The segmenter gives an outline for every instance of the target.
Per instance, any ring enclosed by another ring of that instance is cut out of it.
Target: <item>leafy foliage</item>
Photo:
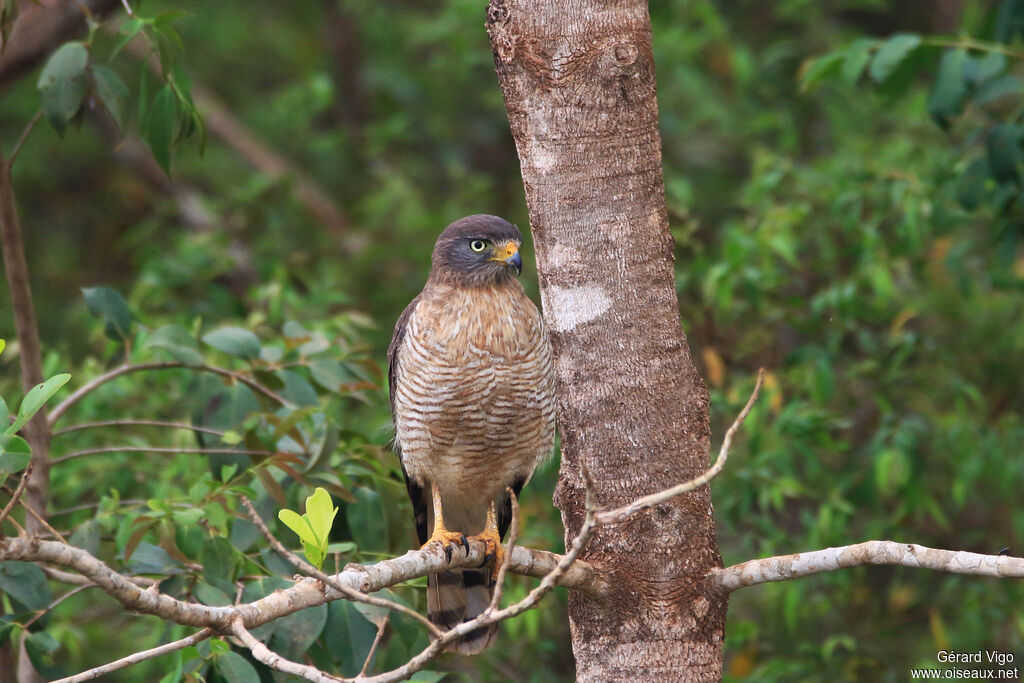
[[[162,578],[161,591],[213,605],[253,599],[285,585],[295,570],[267,550],[237,504],[248,495],[281,540],[293,538],[273,516],[322,486],[338,510],[323,565],[379,559],[416,543],[400,474],[388,451],[388,411],[380,365],[395,317],[422,285],[434,236],[454,217],[486,210],[527,225],[516,161],[478,2],[397,3],[147,2],[114,32],[95,30],[75,41],[88,52],[85,70],[51,82],[49,98],[66,97],[64,136],[41,126],[29,137],[15,169],[49,376],[69,369],[77,386],[122,363],[172,363],[182,367],[121,376],[72,407],[58,428],[142,417],[192,428],[116,425],[60,431],[52,444],[57,459],[101,447],[125,450],[73,457],[54,466],[50,506],[55,526],[121,571]],[[1024,545],[1020,489],[1022,316],[1020,232],[1020,47],[1024,2],[966,3],[960,28],[936,27],[914,2],[892,5],[865,0],[717,3],[707,0],[672,0],[651,4],[668,204],[676,235],[682,321],[712,393],[715,434],[731,421],[761,364],[772,372],[726,473],[712,488],[725,562],[883,537],[988,553]],[[726,647],[728,680],[904,680],[910,666],[933,665],[936,649],[1024,651],[1021,586],[875,567],[738,592],[731,601]],[[67,674],[188,634],[183,628],[124,614],[83,590],[27,628],[32,660]],[[371,649],[381,617],[363,606],[339,601],[256,634],[283,653],[301,650],[317,666],[355,676]],[[496,649],[472,661],[480,679],[568,680],[573,674],[564,601],[504,623]],[[184,141],[202,137],[191,80],[219,94],[242,125],[330,191],[348,223],[329,231],[300,197],[295,177],[254,170],[239,149],[212,136],[202,158]],[[134,668],[137,680],[248,680],[268,672],[226,641],[215,640]],[[561,522],[550,501],[556,467],[547,465],[523,492],[520,543],[560,550]],[[93,133],[108,113],[126,146],[136,130],[174,177],[168,191]],[[36,75],[6,89],[0,118],[7,146],[44,102]],[[396,664],[425,642],[421,628],[395,615],[369,670]],[[35,612],[5,591],[0,637],[19,639]],[[16,355],[1,356],[0,395],[17,395]],[[424,611],[421,583],[396,587],[388,596]],[[119,289],[126,310],[108,293],[91,306],[80,287]],[[150,70],[127,45],[139,37],[158,64]],[[28,576],[33,600],[52,584]],[[506,595],[521,598],[531,582],[515,580]],[[136,452],[155,445],[181,452]]]

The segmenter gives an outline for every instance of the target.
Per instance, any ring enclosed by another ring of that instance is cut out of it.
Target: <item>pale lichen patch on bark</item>
[[[596,319],[610,308],[612,301],[604,289],[595,286],[563,287],[552,286],[542,293],[545,309],[548,313],[547,320],[555,332],[565,332],[573,329],[579,325]]]

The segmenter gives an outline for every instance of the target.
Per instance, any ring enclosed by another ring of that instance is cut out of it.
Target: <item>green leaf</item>
[[[218,587],[205,583],[199,582],[193,588],[193,593],[200,603],[209,606],[226,606],[232,604],[232,598],[226,593]]]
[[[388,544],[387,523],[380,496],[376,491],[366,487],[360,487],[355,492],[357,502],[348,506],[345,511],[351,535],[361,550],[386,551]]]
[[[0,477],[4,477],[10,474],[23,470],[31,460],[31,451],[27,442],[20,436],[11,434],[0,436]]]
[[[43,609],[53,601],[53,595],[45,574],[39,567],[32,563],[16,561],[0,562],[0,590],[28,610],[33,611]]]
[[[232,651],[218,653],[215,659],[215,666],[218,672],[227,683],[260,683],[260,678],[255,668],[242,656]]]
[[[0,353],[1,355],[6,346],[6,342],[4,339],[0,339]]]
[[[147,110],[144,125],[144,137],[156,160],[166,173],[170,173],[170,153],[173,140],[176,117],[176,101],[170,85],[165,85],[155,96],[152,103]]]
[[[333,504],[331,497],[323,487],[317,487],[312,495],[306,498],[306,513],[309,518],[309,522],[318,542],[326,549],[328,537],[338,510]]]
[[[49,58],[38,79],[37,87],[41,92],[43,110],[48,120],[58,133],[62,135],[68,122],[74,117],[80,107],[86,91],[85,69],[88,63],[88,51],[82,42],[71,42],[63,45]]]
[[[329,604],[327,624],[324,633],[324,639],[328,650],[339,666],[342,676],[352,677],[358,674],[375,638],[377,629],[363,617],[351,602],[344,600],[337,600]]]
[[[895,34],[882,44],[871,63],[869,71],[870,76],[878,83],[883,83],[897,70],[900,65],[921,43],[921,37],[915,34]]]
[[[956,116],[962,111],[968,92],[965,74],[968,56],[964,49],[946,50],[941,60],[936,80],[927,102],[927,110],[939,126],[943,128],[948,127],[950,118]]]
[[[1020,178],[1021,166],[1023,159],[1022,155],[1021,142],[1024,137],[1024,129],[1019,126],[1007,124],[1002,124],[992,129],[987,138],[986,142],[989,164],[993,177],[1002,182],[1015,182]]]
[[[287,370],[278,370],[275,374],[281,379],[284,384],[284,389],[281,393],[285,399],[299,407],[318,405],[319,401],[316,392],[308,382],[300,375],[294,372]]]
[[[137,17],[132,17],[121,25],[119,32],[121,36],[112,51],[109,59],[111,62],[130,41],[140,32],[143,27],[145,22]]]
[[[805,92],[811,91],[824,80],[839,70],[845,55],[841,52],[833,52],[804,62],[801,68],[801,90]]]
[[[115,341],[127,340],[133,320],[133,316],[127,303],[121,294],[115,290],[105,287],[81,288],[82,290],[89,312],[105,321],[105,330],[108,337]]]
[[[1007,56],[997,52],[990,52],[983,56],[977,57],[968,57],[965,66],[965,79],[972,85],[977,87],[1003,73],[1007,66]]]
[[[871,39],[859,39],[852,42],[850,46],[846,49],[840,73],[843,81],[850,85],[856,84],[870,60],[872,51],[879,42]]]
[[[252,360],[259,357],[260,347],[260,342],[257,336],[250,331],[242,328],[228,326],[211,331],[202,337],[203,342],[217,349],[232,355]]]
[[[283,509],[278,512],[278,518],[282,522],[297,535],[303,543],[316,545],[317,541],[316,535],[309,523],[308,518],[288,509]]]
[[[342,384],[347,381],[351,380],[351,376],[342,364],[337,361],[331,360],[319,360],[314,362],[310,366],[310,370],[312,378],[318,385],[329,391],[336,393],[340,391]]]
[[[124,114],[129,94],[129,89],[122,79],[109,67],[102,65],[94,65],[91,69],[94,93],[96,97],[104,106],[111,115],[119,128],[123,128],[125,123]]]
[[[62,373],[50,378],[31,389],[21,402],[16,420],[5,431],[6,436],[12,435],[22,428],[63,385],[70,379],[71,375],[67,373]]]
[[[278,619],[271,641],[272,649],[288,659],[299,659],[318,637],[323,630],[327,619],[328,610],[327,605],[323,604],[299,611]]]
[[[984,83],[977,91],[974,97],[974,101],[977,105],[981,106],[1010,95],[1017,97],[1024,91],[1024,84],[1019,78],[1012,74],[1004,74],[1004,75]]]
[[[178,325],[167,325],[159,328],[150,335],[143,344],[143,348],[154,348],[163,350],[174,360],[190,366],[198,366],[203,364],[203,358],[198,349],[198,345],[194,337],[187,332],[184,328]]]

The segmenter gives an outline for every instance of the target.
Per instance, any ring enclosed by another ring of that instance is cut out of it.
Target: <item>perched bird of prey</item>
[[[457,569],[428,576],[428,609],[430,621],[447,630],[480,614],[488,606],[493,590],[492,581],[503,554],[501,543],[511,521],[510,487],[517,496],[539,463],[552,452],[555,430],[554,381],[550,349],[540,313],[517,279],[523,265],[519,250],[522,238],[519,228],[499,217],[474,214],[452,223],[440,235],[433,250],[431,271],[423,291],[408,305],[397,322],[388,353],[392,416],[396,432],[396,445],[414,511],[420,544],[440,543],[449,557],[462,546],[468,551],[467,535],[486,542],[489,556],[480,569]],[[494,642],[497,624],[472,631],[455,645],[461,654],[475,654]]]

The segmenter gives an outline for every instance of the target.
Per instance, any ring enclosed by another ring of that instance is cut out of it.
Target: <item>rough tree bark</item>
[[[693,477],[707,467],[709,448],[709,396],[695,369],[680,322],[674,281],[673,248],[665,206],[650,23],[646,1],[490,0],[487,23],[511,129],[516,142],[534,239],[544,315],[553,344],[559,385],[559,415],[563,461],[555,501],[562,512],[568,540],[580,529],[584,508],[584,468],[588,471],[597,508],[611,508]],[[702,577],[721,563],[715,539],[710,493],[707,487],[663,504],[614,527],[601,529],[582,557],[611,574],[612,596],[600,601],[570,594],[570,618],[578,681],[652,680],[708,681],[720,679],[726,598],[707,587]]]

